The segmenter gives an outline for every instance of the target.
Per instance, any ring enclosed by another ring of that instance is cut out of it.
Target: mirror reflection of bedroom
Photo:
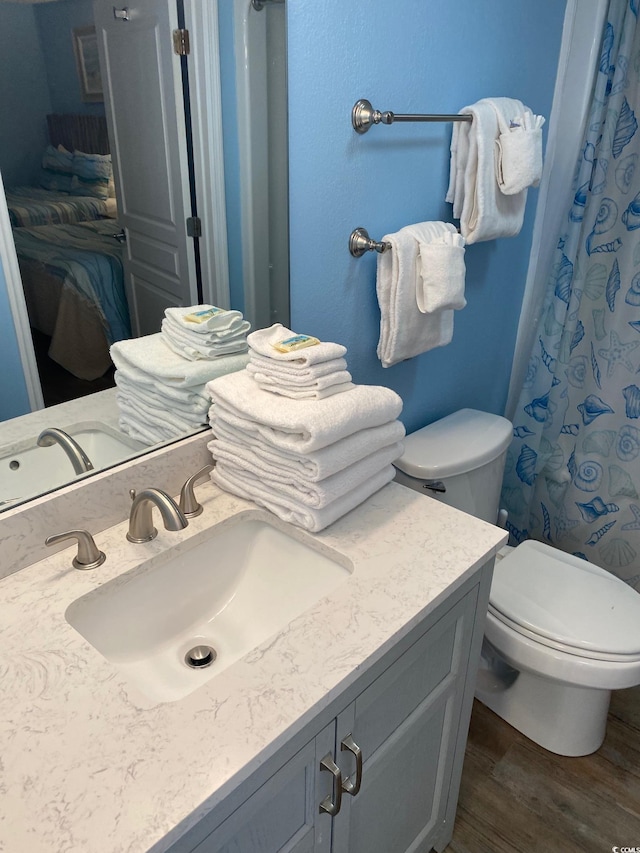
[[[0,2],[1,61],[0,128],[0,163],[45,403],[48,407],[113,385],[113,372],[104,328],[96,303],[101,305],[113,340],[131,336],[122,267],[122,248],[117,203],[95,41],[92,37],[93,14],[91,0],[59,0],[55,2]]]

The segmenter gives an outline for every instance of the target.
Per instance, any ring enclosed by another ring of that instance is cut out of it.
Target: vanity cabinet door
[[[322,759],[335,748],[335,720],[295,755],[194,849],[193,853],[330,853],[331,835],[331,817],[319,814],[319,802],[332,793],[330,774],[319,770]]]
[[[464,597],[377,679],[337,718],[336,759],[346,780],[356,781],[356,760],[353,750],[353,742],[362,750],[361,786],[355,797],[343,792],[341,809],[334,819],[332,853],[396,853],[429,851],[440,833],[445,816],[460,719],[460,712],[473,630],[477,595],[477,587]],[[453,797],[457,796],[457,781],[452,787]]]

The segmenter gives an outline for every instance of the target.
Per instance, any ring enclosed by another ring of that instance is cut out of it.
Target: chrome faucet
[[[84,473],[93,469],[93,465],[84,451],[76,441],[72,437],[62,430],[58,428],[47,428],[40,433],[37,440],[37,445],[41,447],[48,447],[58,444],[66,454],[74,468],[74,473],[79,474]]]
[[[188,521],[173,499],[160,489],[148,488],[136,494],[135,490],[129,491],[132,501],[129,523],[129,529],[126,537],[129,542],[140,543],[151,541],[157,534],[157,529],[153,526],[152,515],[152,509],[154,504],[159,510],[166,530],[177,531],[187,527]]]

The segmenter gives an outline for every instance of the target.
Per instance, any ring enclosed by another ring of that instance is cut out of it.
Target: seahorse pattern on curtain
[[[514,439],[508,453],[502,501],[509,512],[508,528],[514,543],[527,538],[540,539],[606,568],[640,591],[640,288],[640,132],[640,27],[637,20],[639,0],[611,0],[585,138],[576,171],[574,201],[558,243],[537,337],[514,419]]]

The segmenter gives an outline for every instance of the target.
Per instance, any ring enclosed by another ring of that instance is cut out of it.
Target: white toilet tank
[[[452,506],[493,524],[497,521],[506,453],[512,438],[512,424],[505,418],[476,410],[462,409],[407,436],[403,455],[394,463],[397,470],[396,481],[413,489],[436,498]],[[444,492],[429,487],[435,482],[443,484]]]

